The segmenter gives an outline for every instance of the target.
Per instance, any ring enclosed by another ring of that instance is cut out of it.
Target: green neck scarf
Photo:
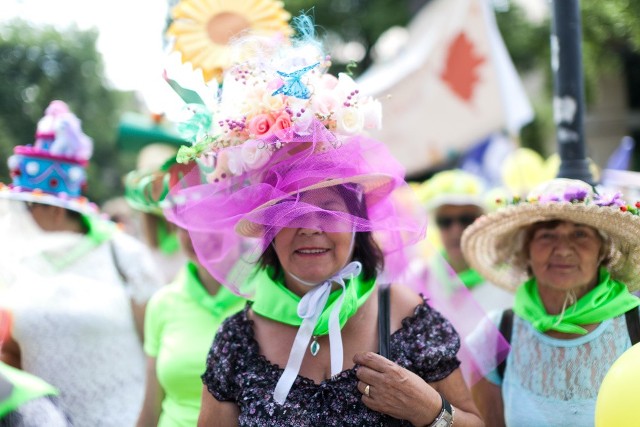
[[[607,269],[601,268],[599,274],[599,284],[573,304],[565,309],[564,313],[556,315],[548,314],[542,302],[538,289],[537,280],[533,278],[524,283],[516,292],[513,310],[517,315],[531,323],[536,330],[543,332],[550,330],[568,333],[585,335],[588,331],[579,325],[598,323],[618,316],[639,305],[640,299],[629,293],[627,287],[622,283],[611,278]]]
[[[189,261],[181,274],[185,288],[186,293],[203,308],[212,314],[217,318],[224,318],[231,312],[236,311],[244,305],[242,298],[234,294],[221,285],[215,295],[209,293],[202,283],[198,275],[197,267],[193,262]]]
[[[456,273],[458,277],[465,287],[470,290],[480,285],[485,281],[483,277],[475,270],[471,268]],[[447,276],[449,274],[444,271],[444,266],[440,263],[434,263],[440,271],[440,277],[441,279]],[[446,251],[442,250],[440,253],[445,260],[449,263],[450,261]],[[452,281],[448,279],[440,283],[448,283]]]
[[[262,316],[279,322],[294,326],[299,326],[303,323],[297,312],[297,308],[301,298],[284,286],[283,279],[273,280],[272,270],[260,268],[251,279],[255,282],[255,295],[252,307],[253,311]],[[346,281],[346,294],[339,315],[341,329],[346,323],[368,299],[375,287],[375,279],[365,281],[359,275]],[[342,287],[331,293],[314,329],[314,335],[327,335],[329,330],[329,319],[331,311],[342,292]]]
[[[472,289],[483,283],[484,279],[476,270],[469,268],[469,269],[459,272],[458,275],[460,279],[467,289]]]
[[[60,254],[54,254],[48,253],[44,254],[46,258],[58,271],[65,268],[95,248],[111,238],[116,231],[116,225],[109,221],[98,218],[94,216],[82,215],[82,220],[88,231],[80,243],[64,253]]]

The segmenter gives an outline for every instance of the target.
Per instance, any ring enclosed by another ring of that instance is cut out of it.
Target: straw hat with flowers
[[[622,199],[621,193],[607,194],[598,194],[590,185],[578,180],[558,178],[542,184],[533,189],[525,199],[517,198],[507,202],[504,207],[493,213],[483,216],[465,230],[462,239],[462,249],[469,264],[488,280],[497,285],[512,290],[529,278],[528,271],[519,256],[522,252],[526,230],[532,224],[545,221],[561,220],[587,225],[598,230],[608,244],[608,251],[603,262],[613,278],[626,284],[631,292],[640,288],[640,204],[630,204]]]

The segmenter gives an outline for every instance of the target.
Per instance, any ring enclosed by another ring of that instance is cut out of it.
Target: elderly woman
[[[595,404],[598,390],[607,371],[616,359],[638,339],[633,332],[633,324],[638,325],[638,311],[639,299],[629,293],[640,285],[638,235],[640,231],[640,220],[636,206],[629,206],[618,196],[597,195],[585,182],[565,179],[555,179],[539,186],[526,198],[481,218],[463,234],[463,251],[472,266],[494,283],[509,288],[517,288],[513,312],[505,311],[500,322],[506,338],[510,338],[511,348],[504,364],[473,388],[474,398],[489,425],[546,426],[593,426]]]
[[[317,44],[298,44],[295,48],[271,41],[251,51],[264,54],[233,67],[226,76],[213,130],[207,129],[207,138],[181,154],[199,154],[200,162],[211,165],[208,184],[175,190],[169,199],[174,205],[166,211],[169,219],[189,231],[198,258],[220,282],[253,300],[243,311],[227,319],[218,331],[207,360],[199,426],[263,425],[302,426],[333,425],[418,425],[457,426],[483,425],[460,373],[457,352],[461,341],[449,322],[410,289],[391,283],[407,268],[406,248],[424,236],[424,218],[414,217],[414,210],[403,210],[397,192],[408,189],[399,166],[382,143],[363,136],[366,129],[379,124],[379,103],[361,94],[348,75],[337,78],[324,73],[330,63]],[[219,254],[236,247],[243,248],[242,262],[229,266],[214,260]],[[221,244],[211,249],[212,236]],[[242,40],[241,46],[251,45],[252,40]]]

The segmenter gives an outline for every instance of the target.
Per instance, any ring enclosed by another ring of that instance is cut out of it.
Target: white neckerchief
[[[274,390],[274,400],[280,404],[284,403],[299,372],[304,355],[318,320],[328,300],[333,282],[340,285],[343,291],[330,314],[329,323],[329,332],[331,363],[331,377],[335,376],[342,371],[343,359],[343,350],[339,315],[346,290],[345,279],[349,279],[359,275],[362,270],[362,264],[357,261],[352,261],[334,275],[323,282],[315,286],[303,296],[298,305],[297,313],[303,320],[294,340],[287,364]]]

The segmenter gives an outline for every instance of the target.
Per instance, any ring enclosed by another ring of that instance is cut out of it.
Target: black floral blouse
[[[280,405],[273,400],[272,392],[283,371],[260,354],[258,345],[253,336],[252,321],[247,318],[248,306],[244,310],[228,318],[217,333],[207,360],[207,368],[202,378],[210,393],[219,401],[230,401],[239,406],[239,425],[244,426],[385,426],[390,421],[387,416],[369,409],[361,401],[362,394],[357,390],[356,367],[343,371],[338,375],[319,384],[307,378],[298,376],[284,404]],[[390,342],[390,359],[418,375],[428,382],[441,380],[453,372],[461,364],[456,355],[460,346],[459,336],[450,323],[424,301],[421,305],[417,306],[412,317],[405,318],[400,329],[392,334]],[[401,425],[411,425],[404,420]]]

